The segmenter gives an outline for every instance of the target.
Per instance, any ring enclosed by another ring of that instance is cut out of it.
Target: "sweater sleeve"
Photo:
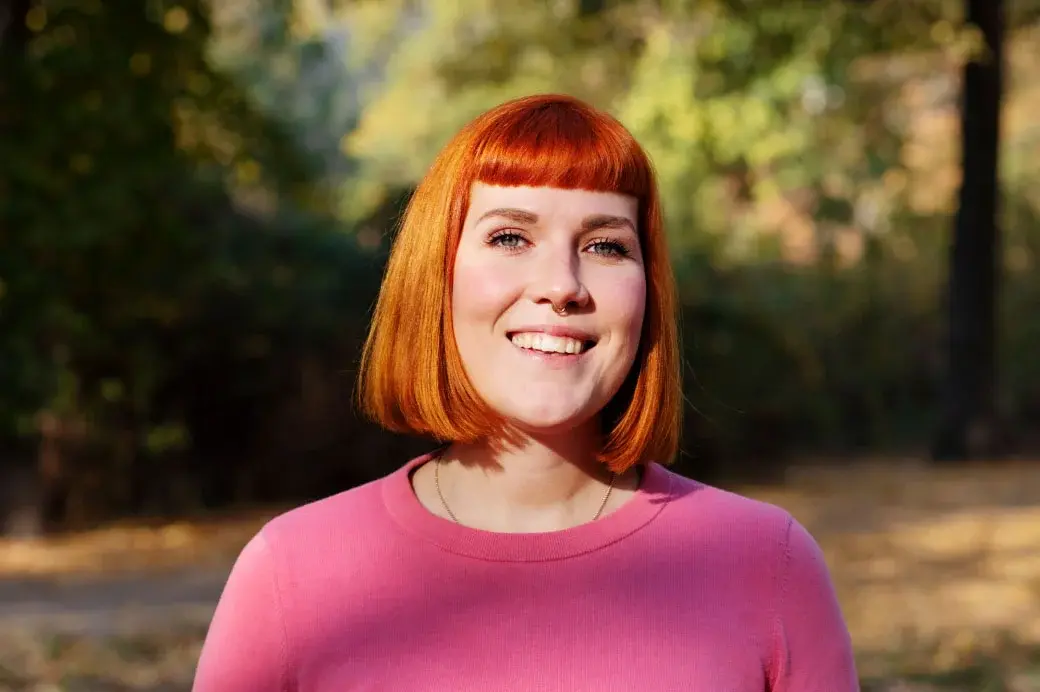
[[[281,601],[277,586],[274,562],[265,536],[260,532],[244,547],[234,565],[219,600],[202,648],[192,688],[193,692],[288,692],[288,646]]]
[[[775,623],[775,644],[771,692],[856,692],[860,690],[851,640],[822,551],[807,530],[793,518],[789,518],[785,553],[778,583],[778,601]]]

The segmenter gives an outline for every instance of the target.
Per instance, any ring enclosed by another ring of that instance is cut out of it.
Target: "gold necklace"
[[[439,470],[442,462],[439,457],[435,462],[435,485],[437,493],[443,507],[452,520],[456,523],[460,523],[448,505],[442,492],[439,480]],[[612,471],[610,481],[605,494],[599,508],[593,517],[592,521],[598,520],[604,509],[610,496],[616,480],[617,474]]]

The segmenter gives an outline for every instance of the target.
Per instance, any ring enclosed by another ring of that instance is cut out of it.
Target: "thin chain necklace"
[[[439,457],[435,462],[435,475],[434,477],[436,490],[441,503],[446,512],[455,523],[460,523],[448,505],[442,492],[439,480],[439,472],[442,462]],[[593,517],[592,521],[598,520],[604,509],[610,496],[616,480],[617,474],[612,472],[607,489],[599,508]]]

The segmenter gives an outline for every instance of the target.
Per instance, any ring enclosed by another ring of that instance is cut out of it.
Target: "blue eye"
[[[622,244],[616,241],[610,240],[598,240],[589,244],[588,247],[595,254],[611,257],[627,257],[629,253],[628,249]]]
[[[489,239],[488,244],[509,249],[518,249],[525,240],[523,237],[515,233],[505,232],[496,235]]]

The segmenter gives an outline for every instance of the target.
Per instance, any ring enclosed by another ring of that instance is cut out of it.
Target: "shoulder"
[[[779,506],[677,476],[672,480],[673,497],[662,517],[672,536],[691,562],[706,563],[716,592],[756,611],[764,640],[771,643],[765,658],[772,686],[775,690],[850,691],[859,689],[849,633],[823,550],[807,528],[787,511]]]
[[[798,523],[787,510],[777,505],[691,479],[669,470],[665,470],[671,478],[670,486],[672,498],[668,506],[668,514],[673,522],[682,523],[691,528],[697,527],[698,531],[711,533],[727,539],[762,548],[777,548],[782,553],[792,527]]]
[[[307,574],[309,565],[324,571],[335,561],[361,557],[368,551],[383,552],[397,531],[396,525],[388,509],[388,499],[409,485],[408,474],[430,455],[426,454],[409,460],[395,470],[371,481],[299,506],[274,516],[259,531],[265,541],[274,560],[291,566],[291,570],[299,574]]]
[[[789,582],[813,574],[818,579],[826,579],[827,568],[822,550],[807,528],[786,509],[775,504],[696,481],[668,471],[671,476],[671,499],[660,517],[663,530],[675,535],[678,543],[699,554],[710,553],[716,556],[717,562],[731,566],[756,564],[761,568],[761,577],[782,593],[787,590]]]
[[[320,610],[328,606],[329,594],[336,594],[352,557],[363,556],[366,546],[376,545],[386,533],[379,531],[382,483],[386,477],[286,511],[269,520],[242,548],[227,579],[211,623],[196,675],[197,690],[287,690],[314,622],[320,622]]]
[[[253,538],[265,544],[270,560],[294,583],[304,575],[325,572],[334,561],[360,556],[365,550],[379,550],[395,530],[387,506],[388,489],[394,485],[407,485],[409,472],[430,455],[426,454],[409,460],[396,469],[366,483],[311,501],[275,515],[266,522]]]
[[[302,537],[314,531],[341,524],[346,521],[352,522],[364,519],[377,509],[381,500],[380,489],[386,478],[380,478],[358,486],[300,505],[275,516],[268,521],[263,530],[269,539],[285,537]]]
[[[338,553],[374,534],[385,534],[386,514],[383,499],[383,490],[390,477],[402,471],[397,471],[364,484],[294,507],[271,518],[260,531],[275,558],[298,560],[312,553],[325,553],[332,549]]]
[[[816,638],[833,640],[834,649],[828,651],[829,660],[840,668],[834,675],[846,685],[849,669],[848,638],[836,592],[823,550],[807,528],[782,507],[675,475],[672,480],[672,499],[662,517],[668,531],[679,538],[672,545],[683,545],[692,559],[703,559],[706,554],[721,583],[739,584],[742,600],[759,595],[758,607],[771,619],[770,629],[779,636],[784,648],[802,647]],[[850,689],[835,685],[826,689]]]

